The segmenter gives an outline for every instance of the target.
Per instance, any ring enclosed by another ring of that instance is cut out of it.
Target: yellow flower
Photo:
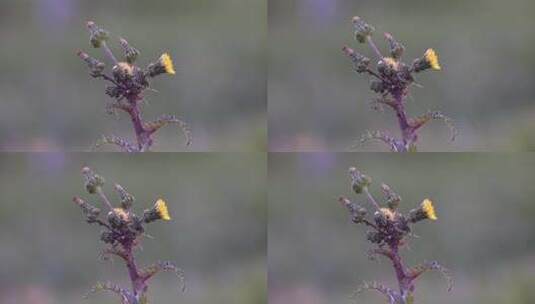
[[[441,70],[441,68],[438,61],[438,56],[434,50],[430,48],[431,49],[427,49],[424,55],[425,58],[427,62],[428,62],[432,69],[437,70]]]
[[[388,208],[381,208],[380,210],[383,215],[389,220],[392,221],[394,220],[396,215],[395,212]]]
[[[161,219],[167,221],[171,220],[171,218],[168,212],[167,205],[166,207],[166,202],[162,199],[158,199],[156,203],[155,204],[155,208],[157,211]]]
[[[169,54],[167,53],[163,53],[165,54],[162,54],[159,60],[162,65],[164,66],[165,70],[166,73],[174,75],[176,72],[175,73],[173,62]]]
[[[426,199],[421,203],[421,207],[425,214],[426,214],[427,218],[433,220],[437,220],[437,216],[436,216],[434,207],[432,201],[428,199]]]

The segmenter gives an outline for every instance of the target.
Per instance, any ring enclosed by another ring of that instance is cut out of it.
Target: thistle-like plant
[[[405,108],[410,89],[415,83],[414,74],[429,70],[441,70],[437,53],[431,48],[426,51],[422,57],[416,59],[409,65],[400,60],[406,48],[389,33],[384,34],[389,46],[389,56],[383,56],[381,52],[372,39],[375,28],[367,23],[359,17],[352,18],[355,40],[360,43],[367,43],[379,59],[374,70],[371,66],[371,59],[355,51],[347,46],[343,46],[343,52],[351,61],[355,72],[359,74],[365,73],[371,76],[370,89],[378,95],[371,103],[373,109],[382,111],[385,106],[390,107],[396,114],[402,138],[397,138],[384,131],[368,131],[360,138],[360,145],[372,140],[380,141],[388,145],[390,151],[399,152],[416,151],[416,146],[418,139],[418,133],[425,124],[432,120],[443,120],[450,129],[452,142],[458,134],[451,119],[438,111],[431,111],[416,117],[409,117]]]
[[[119,61],[115,56],[107,43],[110,36],[109,32],[99,27],[94,22],[90,21],[86,24],[90,34],[90,43],[95,48],[101,48],[112,64],[111,75],[105,71],[106,64],[82,51],[78,51],[78,56],[87,63],[90,75],[95,78],[101,78],[111,83],[106,88],[105,93],[113,99],[105,104],[108,114],[117,115],[117,110],[124,111],[129,115],[132,122],[136,138],[135,145],[123,138],[115,135],[103,136],[96,142],[95,147],[107,144],[115,145],[123,152],[144,152],[150,150],[154,142],[153,135],[161,128],[170,124],[176,124],[181,128],[186,138],[186,145],[190,145],[191,141],[190,131],[187,124],[173,115],[165,114],[153,121],[143,121],[141,107],[144,100],[143,92],[150,88],[149,80],[159,75],[166,74],[174,75],[175,71],[171,57],[168,53],[162,54],[158,60],[143,68],[137,67],[135,63],[140,53],[137,49],[133,47],[124,39],[120,37],[120,45],[123,51],[124,61]]]
[[[367,240],[373,244],[373,248],[368,251],[369,257],[375,259],[378,255],[386,258],[392,263],[398,284],[398,290],[388,287],[381,283],[375,282],[365,282],[357,288],[356,295],[367,289],[377,291],[386,297],[389,304],[413,304],[417,280],[421,275],[430,270],[436,270],[442,273],[448,282],[448,292],[452,289],[453,281],[447,269],[436,261],[430,261],[411,267],[406,265],[400,253],[401,249],[407,246],[411,233],[413,224],[426,220],[438,220],[432,201],[426,198],[417,208],[410,210],[408,214],[404,215],[398,209],[401,199],[400,195],[395,192],[386,184],[381,185],[385,200],[384,207],[371,194],[368,189],[371,183],[371,178],[352,167],[349,171],[353,191],[359,195],[364,195],[374,211],[371,220],[366,208],[360,204],[351,201],[345,197],[340,197],[339,202],[349,211],[353,223],[365,225],[371,229],[367,231]]]
[[[102,189],[104,185],[104,178],[87,167],[83,167],[82,172],[85,179],[85,187],[88,193],[95,195],[100,199],[104,208],[108,211],[106,216],[101,216],[102,210],[89,202],[79,197],[74,197],[73,202],[80,207],[86,220],[90,224],[97,224],[103,228],[99,239],[107,245],[101,252],[101,257],[106,260],[113,256],[117,256],[124,261],[132,284],[131,289],[125,288],[111,282],[97,283],[86,296],[102,291],[112,292],[119,296],[121,304],[148,304],[147,294],[150,280],[158,273],[162,271],[170,271],[175,273],[180,280],[182,291],[185,287],[183,272],[174,263],[166,261],[159,261],[141,269],[136,261],[135,252],[141,245],[142,238],[145,234],[145,226],[158,220],[171,221],[166,202],[162,199],[158,199],[152,208],[144,210],[142,217],[133,212],[132,208],[135,198],[119,184],[114,185],[119,198],[119,206],[115,208]]]

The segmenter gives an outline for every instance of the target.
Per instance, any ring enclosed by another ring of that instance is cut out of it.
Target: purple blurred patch
[[[28,167],[31,172],[37,172],[41,174],[45,174],[47,176],[55,176],[61,174],[65,167],[67,162],[67,155],[64,153],[54,152],[56,153],[32,153],[28,154]]]
[[[333,153],[299,153],[299,163],[300,173],[308,177],[324,177],[330,171],[333,169],[336,163],[336,155]]]
[[[78,6],[78,0],[37,0],[34,7],[38,22],[42,25],[47,28],[60,29],[65,27],[69,22],[76,14]]]
[[[332,22],[336,17],[336,10],[338,6],[338,0],[297,0],[297,11],[299,16],[303,17],[309,26],[315,27],[322,27]]]

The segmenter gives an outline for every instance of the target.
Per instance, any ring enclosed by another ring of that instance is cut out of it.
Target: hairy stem
[[[116,65],[118,62],[118,61],[109,47],[105,41],[102,41],[101,46],[104,52],[112,62]]]
[[[374,198],[369,191],[367,187],[364,187],[363,190],[367,196],[369,202],[379,211],[380,209],[380,207],[376,200]]]
[[[372,49],[376,54],[378,57],[382,59],[383,57],[379,49],[374,42],[371,36],[367,36],[367,40],[369,44]]]
[[[150,134],[145,130],[138,103],[136,97],[128,98],[131,106],[127,111],[131,118],[132,124],[133,124],[137,142],[138,150],[139,152],[143,152],[149,150],[151,145]]]
[[[390,244],[391,252],[391,260],[396,274],[396,278],[397,278],[400,291],[400,294],[404,295],[407,291],[406,280],[407,282],[407,277],[404,265],[403,264],[398,248],[398,244],[392,244],[391,246]]]
[[[403,145],[403,149],[400,151],[406,152],[409,146],[414,142],[416,138],[414,132],[414,131],[409,122],[409,118],[407,116],[405,108],[403,92],[396,90],[393,94],[394,100],[394,104],[393,108],[396,113],[396,115],[401,132]]]
[[[113,210],[113,207],[109,200],[101,188],[102,187],[97,187],[97,193],[106,206],[111,210]]]

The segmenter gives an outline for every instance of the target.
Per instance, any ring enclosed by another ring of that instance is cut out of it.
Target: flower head
[[[437,218],[433,204],[431,200],[426,198],[422,202],[419,207],[410,211],[409,216],[409,220],[413,223],[414,223],[427,219],[433,220],[437,220]]]
[[[153,63],[151,63],[147,68],[149,77],[154,77],[161,74],[169,74],[173,75],[176,74],[174,67],[173,61],[168,53],[163,53],[159,58],[157,62]]]
[[[162,220],[167,221],[171,220],[166,203],[163,199],[158,199],[154,205],[151,209],[145,210],[144,215],[144,220],[147,224],[148,223],[161,219]]]
[[[424,55],[424,56],[426,60],[429,64],[432,69],[437,70],[441,70],[441,68],[438,61],[438,56],[435,51],[434,49],[430,48],[431,49],[427,49]]]
[[[422,209],[425,213],[427,217],[428,218],[432,220],[437,220],[437,216],[436,216],[434,207],[432,201],[428,199],[423,199],[425,200],[421,203],[421,207]]]
[[[163,220],[167,221],[171,220],[171,218],[168,212],[168,209],[166,203],[163,199],[158,199],[155,205],[155,207],[158,212],[158,213]]]
[[[173,62],[169,54],[167,53],[165,53],[161,55],[160,59],[159,59],[162,65],[164,66],[165,70],[166,73],[174,75],[176,72],[175,73]]]

